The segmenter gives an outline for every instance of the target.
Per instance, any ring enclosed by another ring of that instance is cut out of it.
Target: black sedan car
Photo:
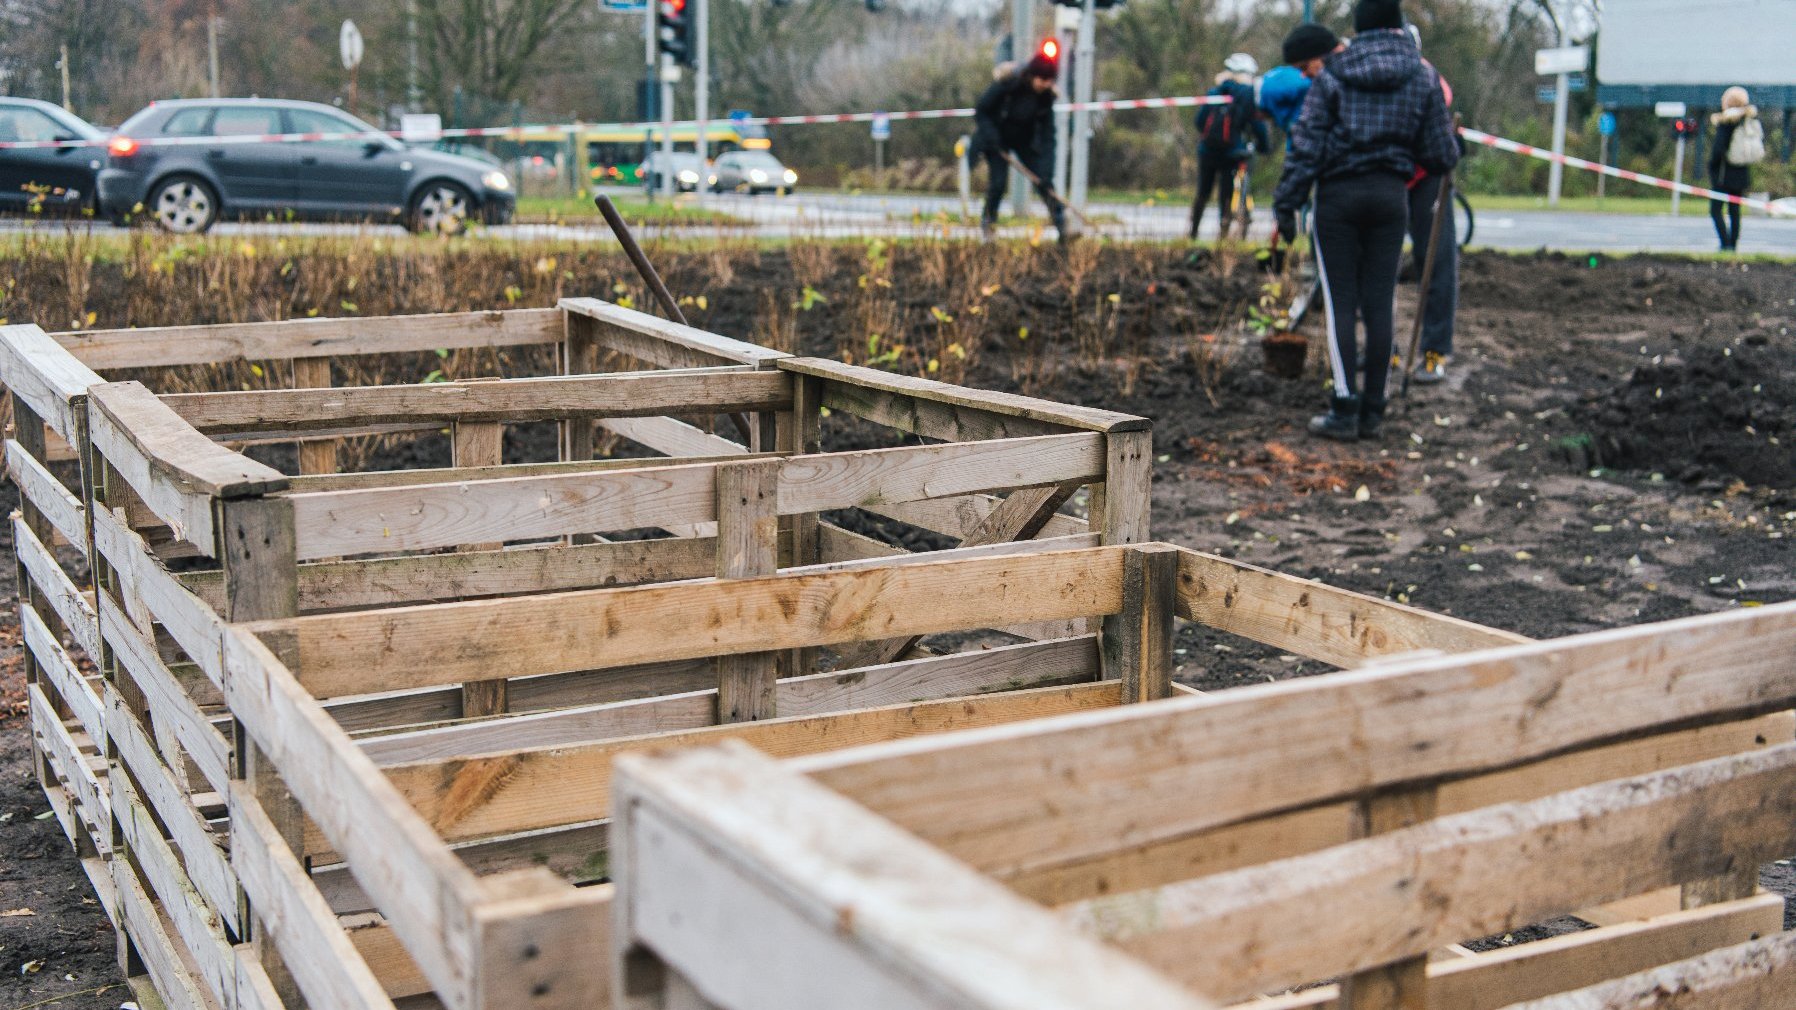
[[[249,99],[209,99],[157,102],[124,122],[109,142],[107,166],[99,174],[100,211],[116,221],[146,216],[174,233],[202,233],[223,217],[290,219],[352,218],[399,222],[416,232],[458,234],[474,219],[493,224],[509,221],[516,202],[511,179],[501,169],[471,158],[405,146],[363,122],[329,106],[297,101]],[[365,134],[351,139],[256,143],[242,138],[282,134],[343,134]]]
[[[0,97],[0,142],[53,142],[86,141],[89,145],[33,148],[0,148],[0,212],[79,212],[94,208],[97,175],[105,157],[104,132],[58,106],[39,100]]]

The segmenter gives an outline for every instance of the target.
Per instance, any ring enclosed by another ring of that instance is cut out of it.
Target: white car
[[[714,163],[717,188],[724,191],[736,190],[745,191],[751,194],[773,192],[784,195],[794,189],[798,180],[797,173],[786,167],[769,152],[740,150],[727,153],[717,158]]]

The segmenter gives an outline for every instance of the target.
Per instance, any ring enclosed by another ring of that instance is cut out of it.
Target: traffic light
[[[1696,117],[1681,117],[1671,120],[1672,136],[1676,139],[1693,139],[1698,132],[1699,126]]]
[[[1124,0],[1095,0],[1094,8],[1098,10],[1108,10],[1121,5]],[[1058,5],[1079,8],[1084,6],[1083,0],[1053,0]]]
[[[1038,49],[1038,53],[1048,61],[1057,63],[1060,51],[1060,45],[1057,39],[1052,36],[1043,40]]]
[[[658,49],[676,65],[690,67],[695,65],[696,55],[691,40],[691,22],[687,10],[687,0],[658,0]]]

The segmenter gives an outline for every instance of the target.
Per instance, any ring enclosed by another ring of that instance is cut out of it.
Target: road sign
[[[1572,46],[1537,51],[1535,59],[1536,74],[1546,76],[1583,71],[1588,66],[1589,56],[1589,48],[1584,46]]]
[[[740,124],[752,118],[750,110],[733,109],[728,111],[727,116],[728,120],[733,124]]]
[[[1679,101],[1662,101],[1655,104],[1655,115],[1660,118],[1675,119],[1684,118],[1687,114],[1687,103]]]
[[[1607,137],[1615,134],[1617,127],[1617,121],[1613,112],[1603,112],[1599,118],[1599,131],[1600,135]]]
[[[891,135],[891,122],[888,114],[881,112],[876,112],[870,121],[871,139],[878,141],[889,140]]]
[[[431,142],[441,139],[442,129],[441,115],[435,113],[421,114],[408,114],[401,116],[401,139],[408,143]]]
[[[364,58],[364,40],[362,34],[352,20],[344,20],[340,30],[340,58],[345,69],[354,70]]]
[[[1556,86],[1551,85],[1537,86],[1537,101],[1542,104],[1551,104],[1555,102],[1557,97],[1557,91]]]
[[[605,11],[623,13],[644,13],[647,9],[647,3],[636,0],[601,0],[600,5]]]
[[[1587,87],[1587,75],[1582,72],[1576,72],[1568,74],[1567,79],[1569,90],[1574,93],[1580,93],[1586,91]]]

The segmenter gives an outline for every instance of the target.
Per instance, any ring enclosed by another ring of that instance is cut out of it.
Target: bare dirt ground
[[[1208,255],[1161,247],[1106,251],[1091,264],[1071,265],[1052,249],[1030,254],[999,278],[973,277],[932,251],[834,249],[820,252],[741,250],[722,282],[715,252],[664,256],[675,292],[706,297],[697,324],[861,363],[899,347],[891,365],[934,375],[1148,415],[1156,427],[1154,530],[1157,537],[1533,636],[1554,636],[1796,598],[1796,265],[1642,259],[1471,256],[1464,266],[1458,354],[1445,387],[1416,387],[1411,408],[1394,407],[1383,441],[1340,446],[1308,439],[1302,425],[1324,400],[1319,346],[1304,379],[1272,379],[1230,328],[1262,281],[1248,259],[1222,272]],[[116,982],[111,935],[43,802],[31,771],[19,693],[16,625],[0,634],[0,911],[32,910],[0,919],[0,1010]],[[1189,625],[1178,636],[1180,678],[1208,689],[1324,672],[1320,665]],[[623,270],[613,261],[592,268],[566,253],[593,291],[607,292]],[[886,308],[910,322],[909,339],[867,340]],[[127,994],[120,988],[62,999],[58,1007],[117,1007]],[[1787,862],[1765,868],[1766,886],[1796,894],[1796,878]],[[364,287],[362,312],[385,311],[375,282]],[[834,444],[855,445],[865,434],[840,426]],[[508,456],[534,454],[508,441]],[[12,567],[0,568],[10,598]]]

